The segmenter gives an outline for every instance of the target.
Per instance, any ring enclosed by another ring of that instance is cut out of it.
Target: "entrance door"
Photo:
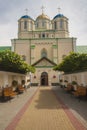
[[[41,75],[41,85],[43,86],[47,86],[48,84],[48,73],[47,72],[43,72]]]

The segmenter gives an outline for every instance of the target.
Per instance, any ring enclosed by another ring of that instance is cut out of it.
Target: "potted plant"
[[[76,81],[72,81],[72,83],[74,91],[78,90],[77,89],[77,82]]]
[[[18,81],[14,80],[12,82],[13,91],[15,91],[17,87],[18,83]]]
[[[21,83],[21,85],[25,88],[26,88],[25,81],[26,80],[22,80]]]
[[[67,87],[68,81],[66,80],[64,80],[64,87]]]
[[[76,81],[72,81],[72,85],[77,85],[77,82]]]
[[[18,84],[19,83],[15,80],[12,81],[12,86],[17,86]]]
[[[61,89],[63,87],[63,83],[62,85],[63,80],[61,79],[59,80],[60,82]]]
[[[25,85],[25,80],[22,80],[21,83],[23,85]]]
[[[63,81],[67,83],[69,81],[65,80]]]

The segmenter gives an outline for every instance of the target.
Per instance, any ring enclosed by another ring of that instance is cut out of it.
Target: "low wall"
[[[60,75],[60,79],[63,79],[63,81],[66,80],[70,83],[73,81],[76,81],[80,86],[82,83],[83,86],[87,86],[87,71],[83,72],[81,72],[69,74],[62,74]]]
[[[9,85],[11,85],[13,80],[15,80],[19,82],[17,83],[21,83],[22,80],[26,80],[26,75],[17,73],[8,72],[4,71],[0,71],[0,87],[5,87],[7,85],[11,86]]]

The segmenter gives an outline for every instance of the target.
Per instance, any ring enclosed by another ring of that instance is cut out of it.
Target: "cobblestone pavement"
[[[57,97],[58,97],[58,100],[61,100],[64,104],[64,105],[68,106],[68,109],[73,113],[75,117],[83,123],[87,130],[87,99],[85,99],[83,98],[80,102],[79,99],[75,97],[69,93],[67,93],[64,89],[59,86],[56,87],[52,87],[52,88],[55,92]]]
[[[23,107],[19,113],[9,125],[5,130],[87,130],[86,125],[83,121],[78,119],[78,115],[77,115],[69,109],[70,108],[66,106],[66,102],[65,101],[65,105],[60,98],[61,98],[60,94],[58,97],[58,89],[56,87],[52,88],[53,89],[56,91],[52,91],[51,89],[51,87],[39,87],[38,91],[37,92],[33,98],[32,98],[31,102],[27,102],[27,107]],[[66,96],[68,96],[67,94]]]
[[[9,102],[0,102],[0,130],[5,130],[5,129],[12,120],[24,106],[28,100],[32,99],[31,98],[34,94],[38,88],[36,87],[30,87],[32,88],[28,88],[27,91],[25,91],[22,95],[21,93],[18,97],[16,96],[13,100],[12,98],[11,102],[7,101]]]

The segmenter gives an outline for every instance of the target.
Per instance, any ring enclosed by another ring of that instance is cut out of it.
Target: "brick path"
[[[15,118],[12,122],[7,128],[6,130],[87,130],[84,127],[74,116],[68,109],[69,108],[64,107],[64,104],[63,104],[59,101],[58,100],[53,92],[50,87],[40,87],[36,94],[33,98],[31,102],[29,102],[27,108],[24,107],[21,111]]]

